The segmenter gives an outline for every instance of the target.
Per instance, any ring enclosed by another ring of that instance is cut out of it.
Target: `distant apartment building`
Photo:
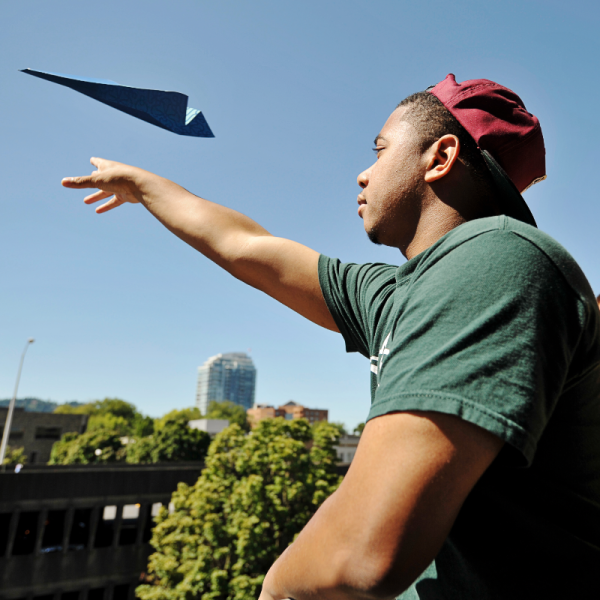
[[[196,420],[192,420],[188,422],[188,426],[193,429],[201,430],[207,433],[212,437],[213,437],[228,427],[230,423],[229,420],[223,419],[198,419]]]
[[[341,436],[335,448],[338,459],[341,465],[349,465],[352,461],[357,450],[358,444],[360,440],[360,436],[347,434]]]
[[[64,434],[69,432],[84,433],[87,427],[88,415],[76,414],[58,414],[43,412],[29,412],[21,408],[15,408],[8,443],[10,448],[19,448],[23,447],[29,464],[48,463],[52,446]],[[6,407],[0,407],[0,437],[3,433],[8,411]]]
[[[254,407],[247,410],[248,419],[253,427],[260,421],[267,418],[281,417],[290,420],[306,418],[311,424],[320,421],[328,421],[328,410],[324,409],[311,409],[291,401],[278,407],[262,404],[258,404]]]
[[[255,396],[256,369],[251,358],[245,353],[226,353],[214,356],[208,359],[202,366],[198,367],[198,377],[196,399],[196,405],[203,414],[207,413],[209,403],[213,401],[219,402],[230,401],[247,409],[253,407]]]

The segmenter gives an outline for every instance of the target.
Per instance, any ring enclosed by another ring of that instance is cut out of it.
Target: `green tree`
[[[338,428],[340,432],[340,435],[347,435],[348,433],[345,424],[341,422],[332,422],[330,423]],[[318,421],[317,424],[319,423]]]
[[[59,405],[54,412],[65,414],[86,414],[93,415],[110,413],[116,416],[120,416],[129,422],[133,421],[134,417],[137,412],[135,405],[118,398],[111,398],[107,397],[102,400],[97,400],[75,406],[68,404]]]
[[[90,416],[87,426],[87,431],[103,430],[117,433],[120,436],[127,436],[132,433],[132,428],[130,423],[124,417],[108,413],[101,413]]]
[[[174,409],[164,415],[155,421],[155,429],[158,430],[165,426],[165,424],[171,421],[185,421],[186,423],[190,421],[202,418],[200,410],[196,407],[188,407],[190,408],[178,409]]]
[[[154,432],[155,426],[155,420],[151,417],[147,416],[137,413],[135,416],[133,421],[131,434],[135,437],[142,437],[150,435]]]
[[[71,433],[64,434],[61,439],[52,446],[49,464],[84,464],[116,462],[124,459],[125,450],[118,433],[100,428],[83,434]]]
[[[65,414],[90,414],[87,430],[91,431],[101,429],[117,432],[120,436],[134,436],[141,437],[149,435],[154,432],[154,419],[138,412],[135,405],[118,398],[106,398],[102,400],[98,400],[75,406],[67,404],[59,405],[54,412]]]
[[[185,419],[177,418],[168,421],[152,435],[138,439],[131,443],[127,444],[126,453],[126,462],[137,463],[149,463],[202,460],[206,455],[210,442],[210,437],[206,432],[190,428]]]
[[[211,401],[208,406],[207,413],[204,418],[211,419],[224,419],[229,420],[230,424],[237,424],[245,431],[249,431],[250,427],[247,418],[246,410],[241,406],[229,401],[215,402],[217,401]]]
[[[28,461],[23,447],[15,448],[8,446],[6,452],[3,463],[1,464],[8,466],[14,466],[18,464],[24,464]]]
[[[364,430],[365,424],[366,423],[362,422],[355,427],[353,433],[360,436]]]
[[[327,423],[311,428],[305,419],[288,421],[279,418],[262,420],[250,434],[246,434],[239,425],[233,424],[216,436],[210,447],[204,471],[194,487],[180,484],[172,499],[175,509],[171,514],[163,507],[157,518],[152,540],[156,552],[151,555],[148,569],[152,583],[137,587],[137,594],[143,600],[182,600],[196,597],[205,600],[237,600],[256,599],[268,568],[293,540],[324,500],[338,487],[341,478],[335,473],[336,456],[334,448],[339,436],[339,429]]]
[[[134,438],[126,445],[126,462],[136,464],[157,462],[153,460],[153,451],[155,444],[154,435],[149,436]]]

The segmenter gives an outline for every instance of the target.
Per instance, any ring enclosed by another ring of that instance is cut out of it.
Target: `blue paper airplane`
[[[65,86],[135,117],[162,128],[180,135],[200,137],[215,137],[201,111],[187,107],[188,96],[178,92],[143,89],[121,85],[112,81],[41,72],[25,68],[22,72]]]

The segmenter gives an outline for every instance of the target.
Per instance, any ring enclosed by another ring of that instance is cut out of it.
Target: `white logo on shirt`
[[[382,346],[379,351],[379,355],[370,357],[371,364],[370,369],[377,377],[379,382],[381,372],[382,370],[384,357],[389,354],[388,342],[391,342],[391,331],[386,337],[384,341]]]

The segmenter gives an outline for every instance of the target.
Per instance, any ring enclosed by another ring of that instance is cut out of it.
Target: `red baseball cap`
[[[497,185],[502,189],[508,215],[535,225],[535,221],[521,193],[533,184],[546,178],[544,141],[539,121],[535,116],[528,112],[519,96],[509,89],[489,80],[477,79],[457,83],[454,74],[449,74],[443,81],[427,90],[438,98],[476,142]]]

